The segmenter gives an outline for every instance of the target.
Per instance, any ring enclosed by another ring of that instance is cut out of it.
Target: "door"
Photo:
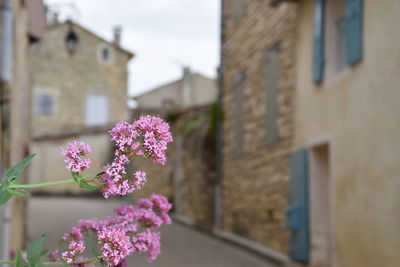
[[[328,267],[332,266],[332,243],[331,220],[332,216],[331,203],[331,194],[330,167],[330,161],[329,144],[326,143],[321,145],[313,146],[310,150],[310,200],[311,218],[310,222],[311,236],[311,266],[316,267]]]

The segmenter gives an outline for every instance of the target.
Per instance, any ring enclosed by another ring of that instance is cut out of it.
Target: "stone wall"
[[[173,201],[174,205],[175,214],[190,221],[200,227],[211,230],[213,221],[214,187],[215,165],[214,167],[215,141],[210,127],[209,118],[209,110],[207,105],[206,107],[194,108],[170,116],[171,128],[174,138],[174,142],[169,145],[167,154],[168,160],[165,166],[156,165],[147,159],[139,159],[134,164],[134,170],[145,170],[149,179],[144,189],[143,189],[134,194],[136,198],[148,196],[152,193],[159,193],[164,194]]]
[[[223,5],[222,47],[223,95],[223,110],[224,114],[223,129],[223,230],[239,235],[281,252],[286,253],[288,249],[289,233],[286,227],[286,210],[288,206],[289,184],[289,158],[293,135],[294,60],[294,25],[296,14],[296,5],[292,3],[284,3],[274,7],[270,6],[268,1],[244,1],[244,13],[240,19],[234,19],[234,0],[224,0]],[[266,143],[266,95],[263,59],[265,52],[279,42],[279,59],[277,99],[277,117],[278,139],[272,143]],[[241,71],[245,73],[243,96],[243,152],[240,156],[235,153],[236,148],[235,135],[235,80]]]

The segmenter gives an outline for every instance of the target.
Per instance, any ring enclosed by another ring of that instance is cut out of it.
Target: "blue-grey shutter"
[[[314,55],[313,70],[314,82],[319,83],[323,80],[324,70],[324,42],[325,36],[324,38],[325,26],[325,0],[315,0],[314,13],[314,40],[313,57]]]
[[[268,50],[265,56],[265,73],[266,99],[266,139],[267,143],[271,143],[277,140],[278,136],[277,119],[277,100],[278,78],[279,56],[279,46],[277,43],[275,46]]]
[[[288,227],[291,232],[291,239],[289,255],[294,261],[306,263],[310,260],[310,245],[309,222],[309,214],[308,165],[308,152],[305,148],[292,153],[290,160],[291,175],[290,196],[288,214]]]
[[[346,53],[347,63],[351,65],[358,62],[362,60],[363,52],[363,33],[363,0],[345,0],[345,8],[346,18],[345,25]]]
[[[243,137],[244,127],[243,122],[244,124],[243,116],[244,118],[243,109],[243,101],[244,79],[244,74],[242,71],[237,77],[235,83],[235,130],[236,152],[235,150],[237,156],[238,156],[242,154],[243,146]]]

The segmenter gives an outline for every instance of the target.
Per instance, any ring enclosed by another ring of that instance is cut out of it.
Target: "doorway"
[[[333,246],[332,241],[332,207],[331,202],[332,190],[330,158],[330,147],[329,143],[323,143],[321,144],[315,145],[310,148],[310,179],[309,184],[310,188],[310,213],[311,251],[311,266],[316,267],[331,267],[333,258],[332,253]]]

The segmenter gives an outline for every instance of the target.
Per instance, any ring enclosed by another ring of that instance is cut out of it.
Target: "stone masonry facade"
[[[222,230],[233,233],[285,254],[287,254],[290,234],[286,227],[286,211],[288,207],[289,187],[289,161],[290,151],[294,134],[293,116],[294,108],[294,44],[295,38],[294,27],[296,16],[296,7],[295,3],[285,2],[273,7],[269,1],[242,0],[242,6],[236,6],[240,1],[224,0],[222,10],[222,65],[223,79],[222,83],[224,120],[223,126],[223,223]],[[277,139],[271,143],[266,142],[266,95],[263,59],[267,50],[279,43],[276,102],[277,110]],[[235,88],[235,81],[240,72],[244,73],[244,87],[242,96],[243,110],[243,137],[242,152],[239,156],[235,151],[237,145],[235,124],[237,120]],[[241,12],[239,19],[237,12]]]
[[[48,26],[47,32],[41,42],[32,47],[31,55],[33,72],[32,121],[31,119],[32,136],[30,146],[31,152],[38,154],[31,165],[29,176],[30,182],[45,182],[70,178],[71,174],[66,170],[63,158],[60,154],[60,147],[65,147],[70,140],[78,139],[88,143],[93,148],[91,169],[87,173],[92,173],[109,163],[113,152],[108,131],[119,121],[129,119],[127,103],[127,86],[128,72],[127,65],[133,54],[119,46],[119,32],[114,32],[114,42],[105,40],[76,23],[68,21]],[[68,194],[73,193],[88,193],[89,191],[78,188],[75,184],[67,184],[56,187],[40,188],[40,193]],[[67,48],[67,40],[71,32],[75,35],[76,45],[72,53]],[[102,121],[96,121],[98,117],[102,117]],[[90,124],[88,117],[92,120]]]
[[[133,54],[121,48],[117,45],[101,38],[77,24],[67,22],[49,26],[46,34],[41,42],[32,49],[32,65],[34,69],[33,111],[32,126],[34,135],[55,130],[73,127],[82,127],[85,123],[86,104],[85,100],[87,95],[105,95],[108,99],[108,122],[118,121],[128,118],[127,102],[127,82],[128,76],[127,65]],[[53,98],[54,104],[54,110],[52,114],[38,114],[36,107],[37,95],[42,92],[49,93]],[[66,37],[71,28],[76,35],[78,40],[75,52],[71,56],[66,49]],[[106,61],[101,58],[102,49],[107,49],[108,57]]]

